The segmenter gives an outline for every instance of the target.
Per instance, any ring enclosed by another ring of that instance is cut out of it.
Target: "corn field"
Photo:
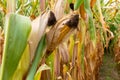
[[[104,54],[109,53],[113,54],[116,64],[120,65],[120,6],[120,0],[0,0],[0,80],[99,80],[99,74],[100,68],[102,64]],[[120,66],[119,66],[119,70],[120,70]]]

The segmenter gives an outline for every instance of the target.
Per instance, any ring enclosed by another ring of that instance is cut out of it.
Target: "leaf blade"
[[[29,18],[16,14],[10,14],[8,21],[5,27],[6,29],[5,40],[5,44],[3,52],[2,72],[1,75],[2,75],[1,78],[3,80],[11,80],[12,77],[18,65],[18,64],[23,52],[24,52],[24,50],[27,44],[27,40],[30,32],[31,30],[31,26]]]

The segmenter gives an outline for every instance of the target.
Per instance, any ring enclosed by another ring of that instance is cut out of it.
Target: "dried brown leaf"
[[[64,6],[65,8],[64,0],[57,0],[57,1],[54,7],[54,10],[57,21],[58,20],[64,16]]]
[[[61,55],[61,59],[63,63],[68,63],[69,61],[69,56],[68,49],[66,44],[60,44],[58,50],[59,48],[59,54]]]

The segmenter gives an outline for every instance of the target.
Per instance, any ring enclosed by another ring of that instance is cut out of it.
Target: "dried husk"
[[[47,34],[47,44],[48,48],[47,46],[48,53],[54,50],[58,45],[66,40],[70,35],[70,34],[74,33],[75,29],[77,29],[78,22],[79,20],[78,21],[79,16],[76,14],[71,14],[73,15],[69,15],[65,17],[64,17],[57,22],[50,30]]]
[[[64,0],[57,0],[55,5],[54,8],[54,12],[57,20],[58,20],[64,16],[64,12],[65,8],[63,7],[65,7]]]
[[[84,77],[85,75],[85,80],[97,80],[98,78],[99,70],[101,65],[104,52],[104,50],[102,42],[100,37],[99,30],[97,33],[97,41],[96,48],[94,48],[91,41],[90,42],[90,38],[88,32],[87,32],[85,40],[85,54],[84,61],[85,59],[84,63],[85,61],[84,67],[85,65],[85,73]]]
[[[35,53],[37,47],[39,42],[41,39],[41,38],[45,32],[46,29],[49,24],[48,23],[51,17],[51,15],[52,11],[48,10],[44,11],[46,12],[41,13],[41,15],[34,20],[32,22],[32,29],[29,40],[30,50],[31,58],[31,62],[33,60]],[[53,15],[53,17],[54,17],[54,16]]]

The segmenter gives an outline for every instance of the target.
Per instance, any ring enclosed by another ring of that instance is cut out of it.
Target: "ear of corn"
[[[79,15],[75,14],[71,14],[73,15],[69,15],[64,18],[60,19],[53,27],[54,28],[51,28],[49,32],[47,34],[47,47],[48,51],[53,51],[55,48],[57,46],[68,38],[70,35],[71,34],[76,30],[74,29],[77,29],[79,19]]]
[[[31,23],[29,19],[29,18],[16,14],[10,14],[8,18],[7,16],[8,19],[6,20],[5,29],[5,41],[3,53],[2,65],[2,69],[1,78],[3,80],[11,80],[15,71],[16,70],[22,55],[26,47],[29,34],[31,30]]]

